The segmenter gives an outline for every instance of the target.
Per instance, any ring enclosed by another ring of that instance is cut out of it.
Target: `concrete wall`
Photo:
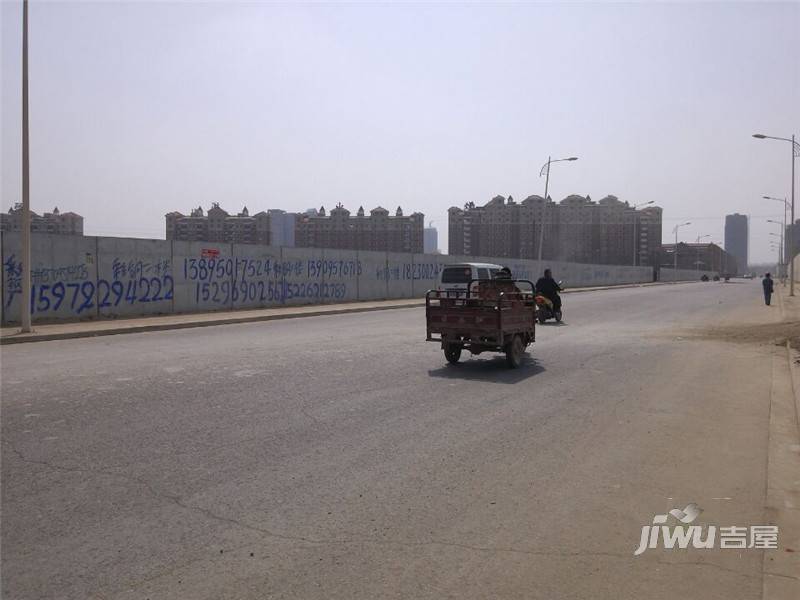
[[[264,246],[118,238],[32,234],[33,320],[40,321],[161,314],[305,304],[420,297],[435,284],[444,265],[455,262],[490,262],[509,266],[516,277],[535,281],[542,270],[535,260],[523,260],[322,249],[286,248]],[[547,262],[566,287],[621,284],[653,281],[651,268],[564,263]],[[3,272],[1,293],[3,323],[19,322],[21,289],[20,234],[4,233],[0,244]],[[685,279],[700,277],[692,270]]]
[[[711,279],[720,274],[715,271],[702,271],[687,269],[678,269],[660,268],[659,281],[665,282],[678,281],[699,281],[704,274],[708,276]]]
[[[796,285],[800,280],[800,254],[799,254],[793,258],[794,274],[794,278]],[[788,277],[791,276],[792,266],[790,263],[787,267],[788,267],[787,280],[788,282]]]

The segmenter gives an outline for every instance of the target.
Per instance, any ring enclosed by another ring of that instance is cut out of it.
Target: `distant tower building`
[[[424,228],[423,239],[424,253],[429,254],[438,252],[438,230],[432,226],[431,222],[428,227]]]
[[[736,213],[726,216],[725,225],[725,251],[734,256],[736,260],[736,264],[739,272],[743,273],[747,270],[748,260],[748,216]]]
[[[288,213],[279,209],[271,209],[267,211],[270,221],[270,245],[274,246],[291,247],[295,247],[295,225],[296,215],[293,213]]]

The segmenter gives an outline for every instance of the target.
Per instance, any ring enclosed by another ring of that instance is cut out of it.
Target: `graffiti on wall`
[[[356,279],[363,271],[361,262],[357,260],[335,260],[309,259],[281,260],[270,258],[233,257],[229,258],[201,258],[184,258],[183,263],[183,279],[194,284],[194,300],[196,304],[207,303],[224,305],[241,303],[248,304],[283,303],[295,299],[323,300],[330,299],[344,299],[347,295],[347,281]],[[330,279],[345,280],[331,283]]]
[[[357,278],[365,275],[365,267],[361,260],[323,259],[314,257],[303,259],[290,259],[239,257],[226,257],[204,250],[198,258],[188,257],[175,264],[168,256],[146,259],[115,256],[110,262],[104,262],[98,279],[89,276],[94,257],[87,255],[86,262],[55,267],[41,267],[32,270],[32,287],[31,312],[40,316],[84,316],[98,310],[110,315],[123,306],[169,302],[174,298],[176,284],[189,284],[192,288],[188,299],[195,307],[213,305],[220,306],[282,304],[295,300],[318,301],[347,299],[349,289],[355,291]],[[376,281],[404,281],[435,280],[444,265],[434,262],[422,263],[407,262],[377,266],[372,274]],[[21,292],[22,262],[13,254],[4,261],[5,292],[4,309],[10,309]]]
[[[58,310],[66,303],[74,314],[79,315],[94,306],[94,284],[89,278],[89,272],[86,262],[57,267],[36,267],[31,269],[31,313],[45,313]],[[3,263],[3,274],[5,278],[4,293],[5,291],[4,308],[9,310],[14,300],[22,291],[22,262],[12,253]]]
[[[111,263],[111,280],[97,278],[97,302],[100,309],[120,306],[120,304],[154,303],[173,300],[174,295],[174,282],[171,272],[171,259],[163,257],[155,258],[150,261],[139,259],[125,260],[115,256]]]
[[[395,265],[388,265],[376,267],[375,272],[375,276],[378,281],[401,281],[436,280],[439,274],[445,265],[437,263],[402,263]]]
[[[171,261],[167,257],[151,262],[114,258],[111,264],[111,279],[99,278],[95,280],[89,276],[89,266],[92,261],[88,256],[86,262],[57,267],[35,268],[31,269],[31,313],[46,316],[57,313],[82,316],[97,308],[117,307],[121,304],[149,303],[172,300],[174,284],[171,274]],[[12,254],[4,262],[5,291],[4,308],[10,310],[16,297],[21,294],[22,262]]]

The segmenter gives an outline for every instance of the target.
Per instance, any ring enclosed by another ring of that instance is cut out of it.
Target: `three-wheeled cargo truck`
[[[471,280],[465,290],[431,290],[426,293],[426,317],[427,341],[439,342],[448,361],[453,364],[458,362],[464,349],[475,355],[488,351],[506,353],[507,364],[512,368],[520,367],[526,347],[535,340],[536,306],[533,282],[528,280],[514,279],[487,279],[483,280]]]

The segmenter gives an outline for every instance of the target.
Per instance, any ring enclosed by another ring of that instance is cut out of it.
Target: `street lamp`
[[[553,159],[548,156],[548,161],[541,167],[539,176],[546,175],[544,202],[542,213],[542,221],[540,227],[540,231],[537,258],[539,270],[541,271],[543,246],[544,230],[545,214],[547,207],[547,203],[549,183],[550,167],[553,162],[574,161],[579,159],[577,157],[573,157],[558,159]]]
[[[699,271],[700,259],[700,248],[699,244],[701,239],[712,237],[711,234],[702,235],[702,236],[698,235],[696,239],[696,254],[697,252],[696,261],[696,270]]]
[[[777,242],[771,242],[770,245],[770,249],[773,250],[777,251],[779,264],[781,260],[781,248],[778,244]]]
[[[791,179],[791,223],[794,225],[795,219],[795,160],[800,154],[800,145],[795,140],[795,134],[790,138],[775,137],[757,133],[752,136],[758,139],[772,139],[791,143],[792,156]],[[795,271],[794,264],[794,246],[793,233],[794,227],[789,230],[789,246],[790,250],[788,260],[791,260],[790,268],[791,272],[790,277],[790,296],[794,296]]]
[[[777,224],[780,228],[780,235],[770,231],[770,235],[780,238],[781,250],[779,253],[779,271],[784,263],[783,249],[784,243],[784,226],[780,222],[771,219],[767,219],[767,223]]]
[[[691,222],[686,222],[681,224],[677,224],[673,229],[673,232],[675,236],[674,259],[674,263],[673,282],[677,281],[678,255],[678,231],[680,227],[691,225]]]
[[[778,198],[767,196],[762,196],[763,199],[771,200],[781,202],[783,205],[784,211],[783,226],[782,231],[785,232],[787,227],[787,212],[789,207],[789,203],[787,199],[783,198]],[[784,273],[783,272],[784,279],[789,271],[786,264],[787,255],[786,257],[785,247],[784,246],[783,257],[783,267]],[[790,233],[789,240],[791,240],[791,231]],[[791,249],[789,253],[791,255]],[[785,278],[784,283],[785,285]]]
[[[634,250],[633,261],[633,266],[636,266],[637,262],[637,257],[639,253],[639,246],[637,237],[637,233],[639,216],[635,211],[640,207],[649,205],[654,204],[655,201],[650,201],[642,203],[633,205],[634,213],[634,220],[633,243]]]

